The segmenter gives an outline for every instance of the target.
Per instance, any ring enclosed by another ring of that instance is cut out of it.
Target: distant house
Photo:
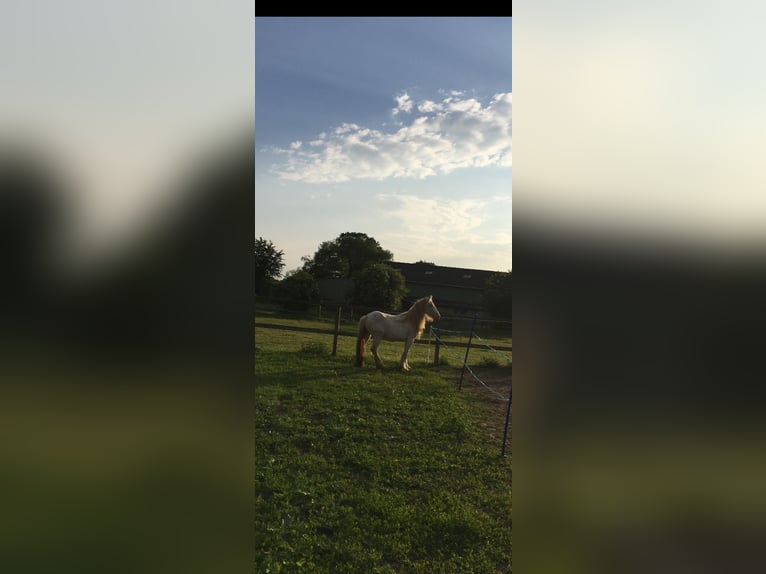
[[[470,314],[481,311],[482,304],[481,300],[487,279],[496,272],[494,271],[439,266],[426,263],[412,263],[392,262],[388,264],[404,275],[408,292],[404,305],[410,304],[422,296],[433,295],[440,310],[446,309],[455,314]]]
[[[402,303],[402,310],[406,309],[421,296],[433,295],[439,310],[450,315],[473,315],[482,311],[482,298],[487,280],[495,271],[440,266],[424,263],[387,262],[387,264],[401,272],[405,278],[407,293]],[[353,280],[346,278],[319,279],[318,284],[324,306],[343,305],[347,295],[353,288]]]

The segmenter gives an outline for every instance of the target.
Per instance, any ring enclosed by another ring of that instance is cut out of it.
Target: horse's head
[[[426,314],[431,317],[433,321],[437,321],[441,319],[441,315],[434,303],[432,296],[429,296],[427,300],[426,307]]]

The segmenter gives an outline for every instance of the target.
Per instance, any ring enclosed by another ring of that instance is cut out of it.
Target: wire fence
[[[451,347],[451,343],[447,343],[440,334],[458,334],[465,335],[466,331],[461,331],[442,329],[432,326],[429,330],[429,341],[433,337],[439,348],[443,348],[447,354],[462,363],[461,377],[457,386],[461,390],[465,372],[469,373],[474,381],[482,388],[500,400],[507,402],[506,414],[503,429],[503,436],[501,450],[501,455],[505,456],[507,444],[507,439],[512,407],[512,387],[509,387],[508,396],[487,384],[471,367],[468,362],[469,353],[472,348],[483,347],[500,357],[507,362],[508,366],[512,367],[512,357],[495,348],[473,330],[468,332],[469,340],[465,353],[461,360],[456,348]],[[482,345],[472,345],[472,338],[481,341]]]
[[[498,356],[499,356],[508,361],[508,363],[512,365],[512,358],[498,350],[494,348],[490,345],[476,333],[474,331],[473,336],[480,340],[484,345],[484,346]]]
[[[504,364],[512,369],[512,356],[506,353],[512,352],[512,346],[505,346],[491,343],[476,332],[477,324],[496,333],[510,334],[510,322],[480,319],[475,315],[471,320],[470,329],[448,329],[431,325],[428,331],[428,338],[416,341],[419,347],[425,347],[426,363],[435,365],[452,364],[461,368],[460,380],[457,384],[458,390],[462,389],[462,384],[467,372],[479,388],[489,393],[492,397],[507,403],[501,451],[501,455],[505,457],[512,405],[512,386],[509,386],[507,396],[493,387],[480,376],[469,363],[470,352],[485,351],[498,358],[501,363],[485,361],[485,366],[499,367]],[[335,307],[316,307],[309,310],[286,312],[267,304],[256,305],[256,327],[291,330],[332,336],[332,355],[336,354],[339,337],[357,336],[356,323],[358,319],[352,310]],[[461,321],[465,323],[466,317],[442,317],[439,324],[447,323],[452,326]]]
[[[313,319],[327,319],[334,320],[338,307],[342,308],[342,321],[348,323],[357,322],[360,317],[372,309],[357,307],[347,304],[332,303],[327,301],[309,302],[293,299],[259,296],[255,297],[255,313],[257,317],[275,315],[289,317]],[[462,328],[449,332],[460,333],[465,333],[474,319],[474,315],[458,314],[447,314],[443,313],[438,325],[452,329]],[[477,313],[476,328],[484,332],[494,332],[507,333],[511,332],[512,324],[510,320],[485,317]],[[392,314],[400,313],[407,308],[399,309],[380,309]]]

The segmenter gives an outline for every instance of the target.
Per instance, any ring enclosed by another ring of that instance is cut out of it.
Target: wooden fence
[[[262,328],[322,334],[332,335],[333,339],[332,350],[332,356],[336,356],[337,348],[337,341],[339,336],[353,337],[357,337],[357,332],[345,331],[340,329],[340,313],[336,318],[334,329],[324,329],[312,327],[308,327],[290,326],[281,324],[261,322],[256,322],[256,328]],[[415,344],[434,345],[434,365],[438,365],[440,360],[440,349],[441,345],[438,339],[434,341],[419,339],[414,341]],[[469,343],[453,342],[449,342],[450,347],[470,349],[482,349],[487,348],[482,344],[474,344],[469,341]],[[493,346],[494,350],[505,352],[512,352],[512,346]]]

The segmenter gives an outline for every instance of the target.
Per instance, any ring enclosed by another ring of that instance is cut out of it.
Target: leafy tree
[[[270,282],[276,280],[280,275],[285,265],[283,258],[284,254],[282,250],[277,250],[274,244],[270,241],[259,237],[255,242],[254,246],[255,262],[255,280],[256,292],[264,295]]]
[[[497,273],[490,276],[485,285],[485,289],[482,300],[484,309],[494,316],[500,318],[512,318],[512,271]]]
[[[353,304],[363,307],[386,310],[398,310],[401,304],[402,297],[406,294],[405,278],[400,272],[385,264],[373,264],[364,269],[355,283],[352,299]]]
[[[335,240],[322,242],[313,257],[303,257],[304,264],[303,269],[311,273],[317,279],[338,277],[349,278],[359,277],[363,269],[370,265],[387,262],[393,260],[393,254],[381,247],[377,240],[363,233],[353,232],[341,233]]]
[[[288,273],[286,277],[277,285],[276,292],[276,299],[282,306],[289,309],[304,310],[309,308],[320,300],[320,294],[316,280],[311,274],[303,270],[296,270]]]

